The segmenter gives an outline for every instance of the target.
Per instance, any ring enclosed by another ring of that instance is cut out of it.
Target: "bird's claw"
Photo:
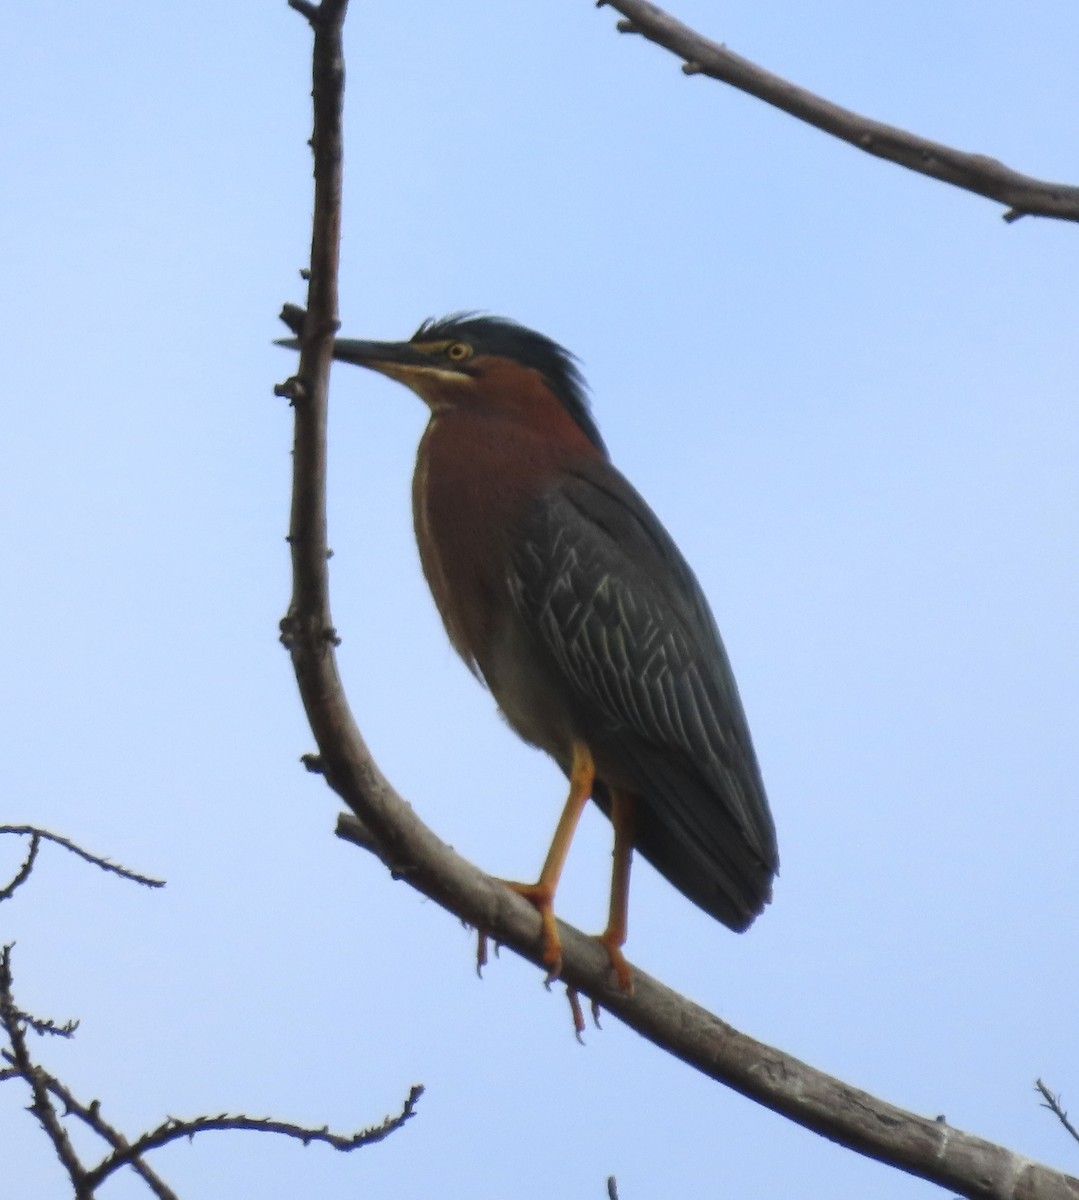
[[[576,1039],[580,1044],[585,1045],[583,1036],[586,1026],[579,991],[568,984],[566,988],[568,1002],[570,1006]],[[594,997],[590,1003],[591,1015],[595,1028],[601,1030],[600,1015],[601,1009],[598,1001]]]
[[[578,991],[567,984],[566,992],[571,1012],[576,1040],[582,1045],[584,1045],[583,1035],[586,1025]]]
[[[622,952],[620,941],[606,933],[596,938],[606,950],[613,974],[619,990],[630,996],[633,992],[633,981],[632,968]]]
[[[540,961],[547,972],[544,982],[548,990],[561,974],[562,964],[561,944],[553,908],[553,888],[546,883],[526,884],[501,879],[504,885],[530,903],[541,918]]]

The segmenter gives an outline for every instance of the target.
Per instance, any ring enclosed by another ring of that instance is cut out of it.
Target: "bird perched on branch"
[[[632,983],[622,950],[627,930],[630,861],[635,848],[690,900],[734,931],[744,931],[769,901],[778,861],[774,827],[736,684],[708,604],[693,573],[653,511],[611,462],[590,410],[584,382],[573,356],[549,338],[506,319],[464,314],[424,323],[409,341],[397,343],[337,339],[333,356],[403,382],[427,404],[431,416],[420,443],[413,483],[414,523],[423,570],[453,647],[490,690],[513,730],[555,759],[569,780],[569,795],[537,882],[507,884],[533,904],[542,918],[542,962],[556,975],[562,955],[554,913],[555,892],[576,826],[589,798],[610,818],[615,833],[609,921],[601,938],[622,988]]]

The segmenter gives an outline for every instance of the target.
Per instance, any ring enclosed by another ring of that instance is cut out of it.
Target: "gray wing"
[[[638,798],[635,846],[685,895],[731,928],[744,930],[771,897],[771,881],[778,864],[774,827],[735,681],[710,610],[695,577],[665,529],[631,485],[610,464],[597,461],[564,478],[532,506],[518,532],[510,582],[516,605],[574,695],[578,717],[597,763],[597,802],[607,811],[610,786],[630,791]]]

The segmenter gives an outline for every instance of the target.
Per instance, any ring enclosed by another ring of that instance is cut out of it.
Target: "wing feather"
[[[773,823],[735,681],[708,605],[694,576],[669,535],[639,495],[612,466],[599,462],[585,464],[534,503],[521,525],[509,582],[515,603],[573,694],[607,786],[629,787],[640,801],[637,840],[640,851],[690,898],[733,928],[744,928],[770,898],[771,880],[778,864]],[[601,786],[595,798],[606,808],[609,797]]]

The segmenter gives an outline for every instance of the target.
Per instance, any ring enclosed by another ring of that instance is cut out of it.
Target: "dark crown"
[[[606,449],[591,412],[586,385],[574,355],[550,338],[506,318],[474,314],[466,312],[424,322],[412,337],[413,342],[452,340],[458,339],[471,345],[475,354],[509,358],[520,365],[540,372],[565,409],[597,449],[606,455]]]

